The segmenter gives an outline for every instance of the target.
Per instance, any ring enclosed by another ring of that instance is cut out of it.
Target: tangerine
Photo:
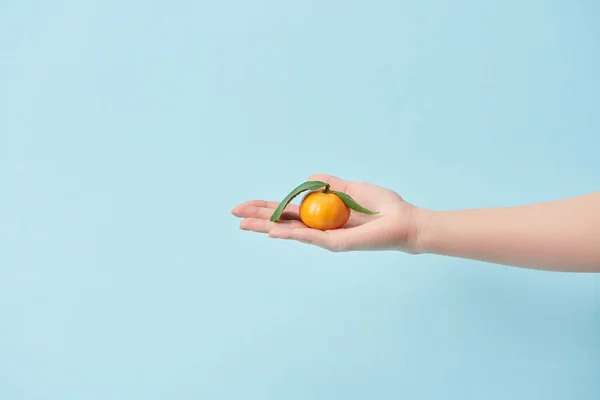
[[[299,212],[300,218],[304,224],[311,228],[322,230],[328,230],[337,229],[346,224],[350,216],[350,209],[342,200],[338,195],[328,191],[313,191],[305,196],[301,203]]]

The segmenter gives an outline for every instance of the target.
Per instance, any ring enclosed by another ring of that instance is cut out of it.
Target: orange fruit
[[[371,215],[380,213],[367,209],[359,204],[347,193],[331,190],[329,184],[321,181],[307,181],[298,186],[289,193],[279,204],[269,219],[270,222],[277,222],[281,217],[284,210],[293,198],[305,191],[312,190],[301,202],[299,212],[300,218],[305,225],[313,229],[326,230],[331,230],[343,227],[350,218],[351,209],[361,213]]]
[[[311,228],[322,230],[328,230],[337,229],[346,224],[350,216],[350,209],[342,200],[339,196],[331,192],[317,191],[313,191],[305,196],[300,205],[300,209],[299,214],[301,219],[304,224]]]

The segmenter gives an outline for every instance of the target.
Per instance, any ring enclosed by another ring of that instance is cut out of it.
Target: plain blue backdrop
[[[55,1],[1,0],[0,5],[0,399],[59,399],[600,399],[600,276],[533,271],[442,257],[383,253],[331,254],[320,249],[237,230],[239,221],[228,213],[237,203],[254,198],[278,200],[312,173],[327,173],[390,187],[421,207],[444,209],[507,206],[580,195],[600,189],[600,2],[589,1],[274,1]]]

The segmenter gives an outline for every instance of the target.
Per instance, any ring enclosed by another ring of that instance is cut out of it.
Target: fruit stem
[[[328,184],[327,183],[323,190],[323,193],[329,193],[330,191],[330,185]]]

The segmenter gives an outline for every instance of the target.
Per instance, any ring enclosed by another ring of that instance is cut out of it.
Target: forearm
[[[504,208],[455,211],[436,211],[418,210],[417,215],[417,237],[415,241],[418,252],[443,255],[522,267],[561,271],[600,272],[600,193],[557,201],[524,206]]]

